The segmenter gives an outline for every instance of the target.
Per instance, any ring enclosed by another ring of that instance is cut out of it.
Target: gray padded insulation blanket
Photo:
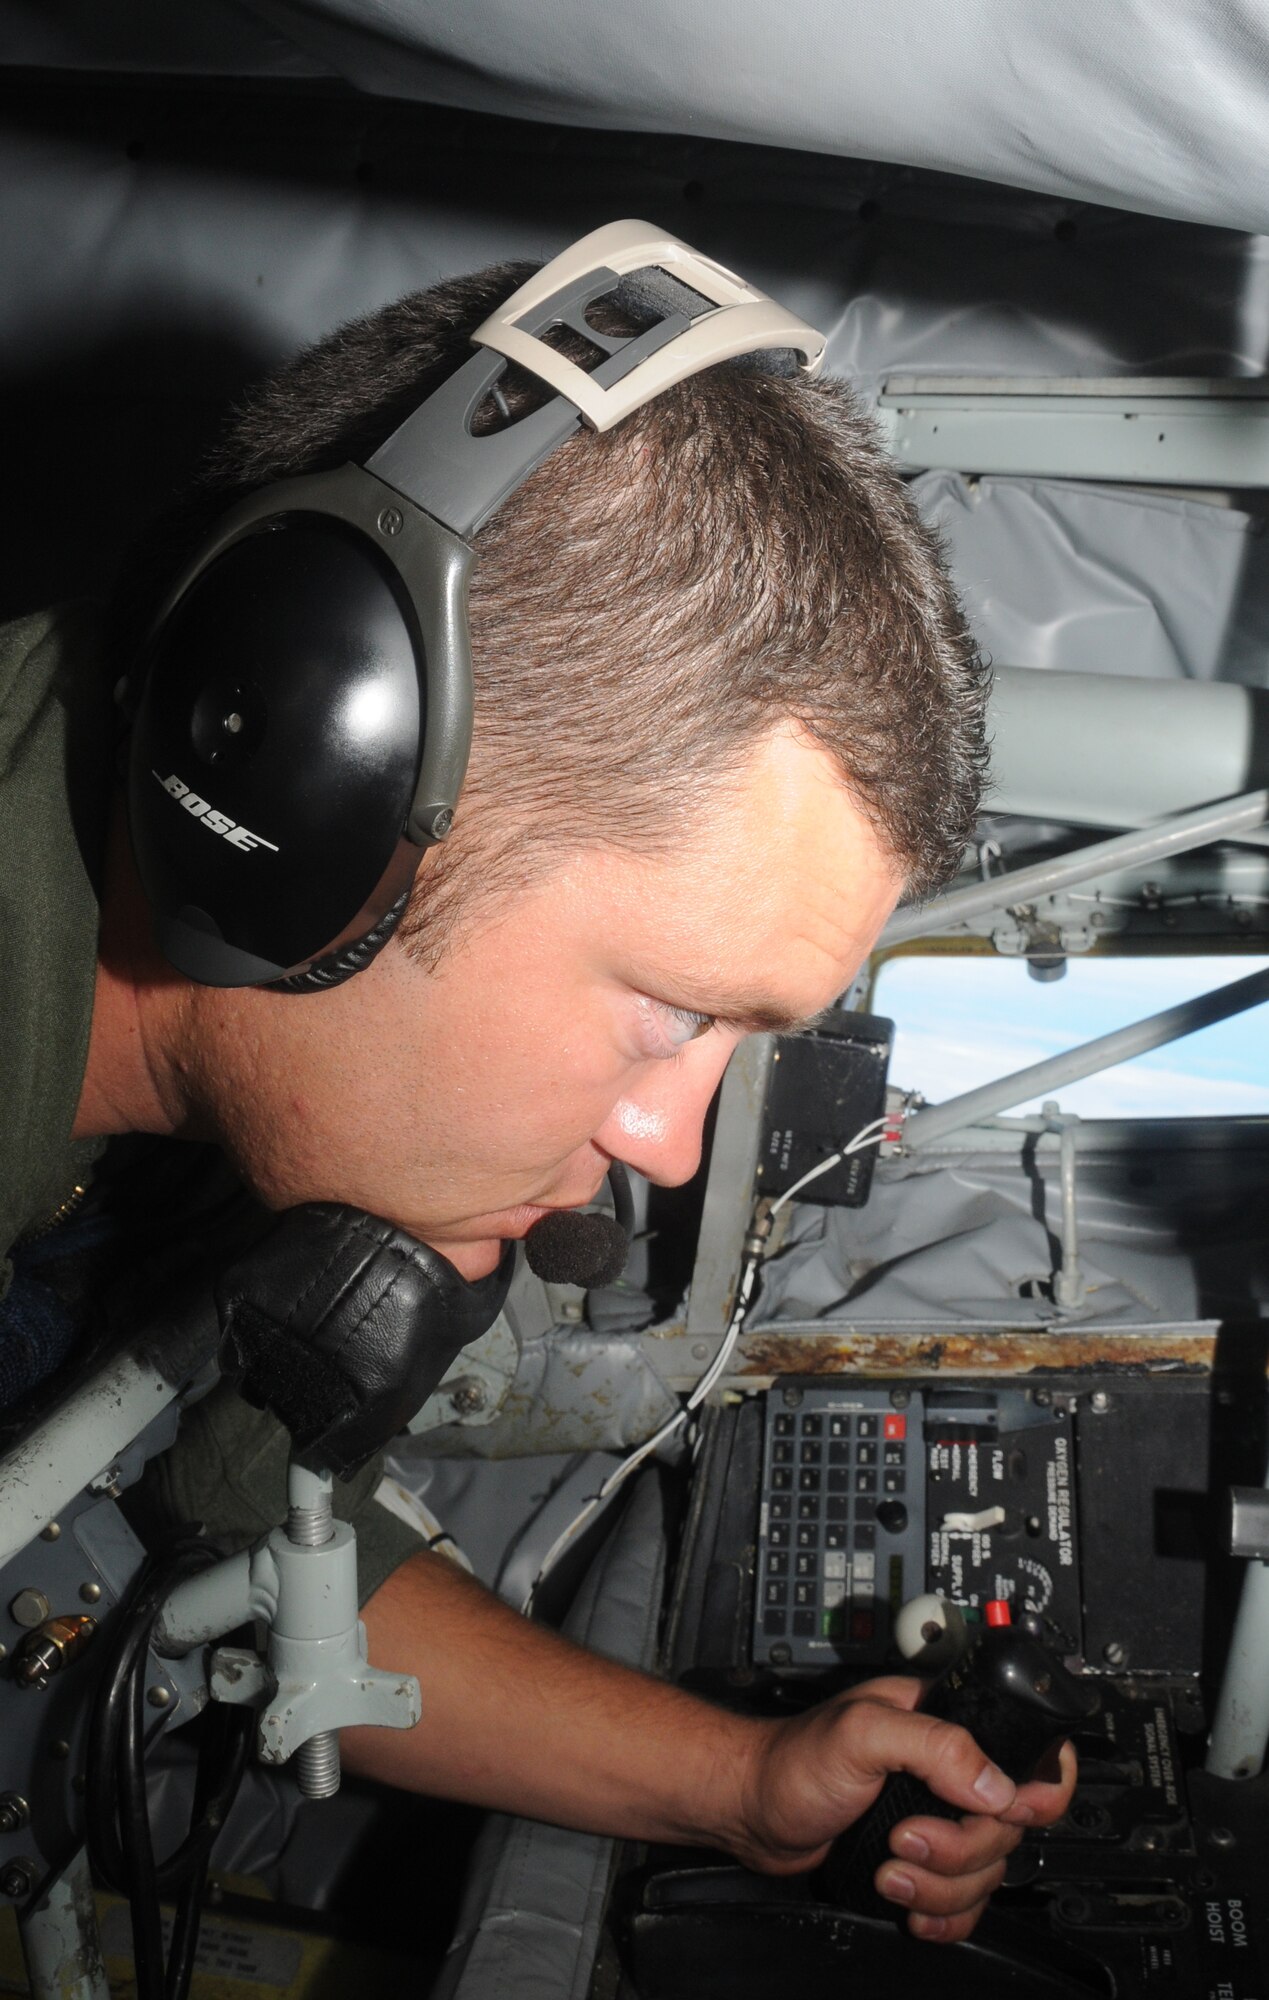
[[[433,1990],[432,2000],[502,2000],[513,1992],[518,2000],[582,2000],[589,1990],[615,1844],[608,1839],[496,1814],[478,1838],[459,1922],[446,1967]],[[634,1666],[649,1667],[654,1656],[665,1559],[663,1510],[658,1476],[648,1471],[639,1478],[616,1528],[590,1570],[564,1626],[569,1637],[593,1651]]]
[[[9,62],[284,78],[338,77],[371,94],[570,125],[707,136],[933,168],[1089,201],[1256,230],[1269,229],[1269,70],[1265,11],[1259,0],[1069,0],[1062,6],[1017,5],[1015,0],[893,0],[874,8],[827,0],[635,0],[618,8],[577,0],[273,0],[187,0],[177,9],[147,0],[64,0],[54,9],[5,0],[0,21]]]

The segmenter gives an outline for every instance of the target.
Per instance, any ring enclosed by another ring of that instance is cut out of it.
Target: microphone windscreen
[[[540,1218],[525,1235],[525,1251],[531,1270],[547,1283],[575,1285],[590,1290],[613,1283],[625,1267],[631,1243],[626,1230],[612,1217],[602,1213],[585,1213],[560,1209]]]

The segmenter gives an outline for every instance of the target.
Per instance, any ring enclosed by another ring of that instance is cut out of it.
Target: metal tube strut
[[[1228,1651],[1209,1742],[1206,1769],[1217,1776],[1238,1779],[1257,1776],[1264,1763],[1269,1731],[1269,1562],[1248,1560],[1238,1611]]]
[[[886,926],[878,943],[878,950],[918,937],[937,934],[968,919],[993,910],[1005,910],[1111,871],[1152,863],[1261,826],[1269,814],[1269,791],[1263,789],[1209,805],[1169,819],[1164,825],[1121,833],[1068,854],[949,892],[927,905],[897,910]]]

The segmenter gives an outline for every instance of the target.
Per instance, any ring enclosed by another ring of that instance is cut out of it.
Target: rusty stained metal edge
[[[1180,1328],[1107,1329],[978,1327],[872,1331],[847,1327],[795,1329],[789,1326],[760,1327],[742,1335],[728,1377],[755,1386],[776,1376],[842,1374],[870,1376],[923,1375],[1023,1376],[1038,1373],[1206,1374],[1214,1368],[1219,1330],[1217,1323],[1196,1323]]]

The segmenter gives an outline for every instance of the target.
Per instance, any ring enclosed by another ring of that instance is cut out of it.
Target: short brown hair
[[[984,723],[987,677],[948,578],[940,547],[885,456],[870,420],[841,383],[782,378],[742,364],[724,364],[676,386],[607,435],[583,431],[549,458],[478,535],[470,590],[476,726],[471,767],[451,838],[422,871],[401,931],[411,950],[434,956],[457,909],[522,885],[564,851],[597,844],[662,849],[682,837],[685,816],[781,719],[796,718],[836,759],[845,783],[917,896],[954,873],[975,821],[985,769]],[[470,350],[470,333],[532,268],[507,264],[409,296],[331,334],[264,383],[236,414],[210,466],[205,492],[220,500],[270,479],[365,457]],[[513,370],[506,385],[513,415],[542,392]],[[608,301],[604,330],[635,331],[639,317]]]

